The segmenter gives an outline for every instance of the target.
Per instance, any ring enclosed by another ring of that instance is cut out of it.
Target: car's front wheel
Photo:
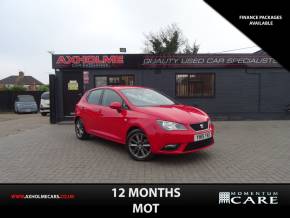
[[[129,153],[132,158],[138,161],[142,161],[151,159],[153,156],[151,149],[151,146],[146,135],[141,130],[137,129],[135,129],[128,134],[127,140],[127,144]]]
[[[82,120],[79,117],[75,122],[75,131],[77,138],[83,140],[83,139],[87,139],[89,136],[89,135],[85,130]]]

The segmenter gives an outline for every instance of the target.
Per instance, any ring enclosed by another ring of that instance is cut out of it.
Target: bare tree
[[[192,53],[196,54],[198,51],[199,47],[195,42],[192,48],[191,46],[190,46],[187,39],[184,36],[180,28],[175,24],[172,24],[156,33],[150,33],[147,35],[145,35],[146,39],[144,44],[145,44],[144,52],[146,53],[159,54],[164,54],[185,53]]]
[[[183,51],[183,53],[188,54],[197,54],[199,50],[200,44],[199,46],[196,42],[196,40],[191,47],[188,42],[187,42]]]

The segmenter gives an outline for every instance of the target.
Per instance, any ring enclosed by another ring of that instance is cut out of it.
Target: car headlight
[[[157,121],[157,122],[160,126],[161,127],[165,130],[171,131],[172,130],[187,130],[187,128],[182,124],[168,121],[158,120]]]

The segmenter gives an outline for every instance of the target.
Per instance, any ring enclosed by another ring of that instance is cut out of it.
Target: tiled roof
[[[24,85],[42,85],[44,84],[33,77],[31,76],[25,76],[21,77],[17,76],[10,76],[5,78],[1,80],[0,79],[0,84],[7,84]]]

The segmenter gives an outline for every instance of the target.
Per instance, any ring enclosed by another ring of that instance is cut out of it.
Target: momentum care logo
[[[247,205],[245,204],[262,205],[277,205],[278,203],[278,192],[219,192],[219,204],[240,204]]]

